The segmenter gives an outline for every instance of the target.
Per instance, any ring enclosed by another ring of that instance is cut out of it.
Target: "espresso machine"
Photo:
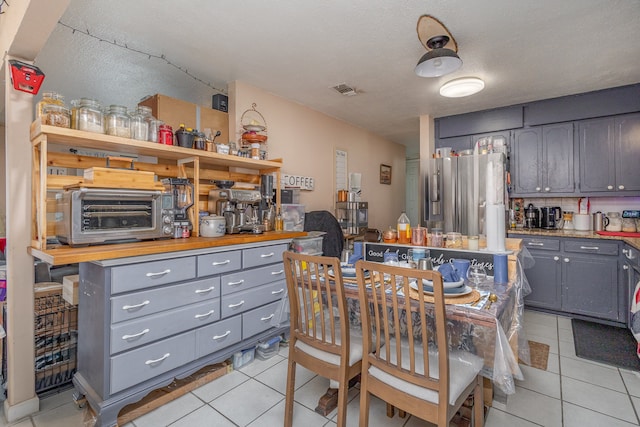
[[[258,218],[260,205],[262,199],[260,191],[256,190],[240,189],[230,189],[211,190],[209,197],[209,210],[215,210],[216,214],[225,217],[226,231],[227,234],[236,234],[242,232],[248,232],[256,234],[262,233],[264,228]],[[215,206],[211,206],[213,201],[215,201]]]
[[[166,192],[172,196],[166,199],[168,201],[163,201],[163,217],[168,218],[169,223],[165,225],[173,228],[173,238],[188,237],[192,228],[192,224],[189,218],[188,209],[194,205],[194,185],[186,178],[166,178],[162,180]]]

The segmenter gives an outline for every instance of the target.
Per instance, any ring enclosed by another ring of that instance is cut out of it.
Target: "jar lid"
[[[86,107],[101,108],[102,104],[101,106],[101,102],[95,99],[85,98],[81,98],[80,101],[80,107]]]
[[[160,130],[167,130],[172,131],[172,127],[170,125],[166,124],[161,124],[159,127]]]
[[[55,112],[67,114],[70,114],[70,110],[67,108],[63,106],[54,104],[45,104],[42,109],[43,113],[46,112]]]

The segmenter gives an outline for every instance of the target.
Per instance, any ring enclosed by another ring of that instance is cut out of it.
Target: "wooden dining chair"
[[[287,251],[283,254],[290,310],[290,335],[285,414],[285,427],[292,427],[296,365],[299,364],[321,376],[338,381],[338,410],[337,423],[338,427],[346,426],[347,394],[350,380],[360,374],[362,357],[362,336],[352,336],[349,327],[349,314],[342,284],[342,275],[339,258],[300,254]]]
[[[443,427],[448,426],[450,421],[468,397],[472,394],[474,404],[473,415],[475,427],[482,427],[484,419],[484,412],[482,390],[482,377],[478,374],[483,365],[482,359],[467,352],[449,350],[442,276],[435,271],[411,269],[359,260],[356,267],[362,321],[364,354],[363,358],[360,391],[360,427],[368,426],[370,396],[374,395],[400,410]],[[433,281],[433,303],[426,301],[422,288],[422,279]],[[412,295],[415,299],[409,297],[413,287],[417,289]]]

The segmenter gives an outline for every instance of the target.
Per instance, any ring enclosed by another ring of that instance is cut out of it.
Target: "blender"
[[[187,178],[166,178],[162,180],[166,192],[171,194],[172,198],[172,203],[167,212],[172,219],[172,226],[174,230],[173,234],[173,238],[188,237],[189,231],[192,230],[192,224],[189,218],[188,210],[194,203],[194,187]]]

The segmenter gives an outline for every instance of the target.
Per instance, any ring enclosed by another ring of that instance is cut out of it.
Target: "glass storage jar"
[[[79,130],[97,133],[104,133],[104,124],[103,122],[104,118],[101,103],[97,100],[86,98],[81,98],[77,113],[78,127]]]
[[[47,104],[43,106],[40,118],[42,124],[60,127],[69,128],[71,119],[71,114],[69,109],[63,106],[52,104]]]
[[[126,138],[131,138],[130,117],[127,113],[127,109],[125,106],[117,105],[110,105],[108,112],[105,119],[106,123],[105,129],[106,129],[106,134]]]
[[[622,232],[632,233],[636,232],[636,223],[634,218],[622,218],[622,224],[621,226]]]
[[[160,127],[165,123],[161,120],[157,119],[154,119],[149,122],[149,136],[148,141],[153,142],[159,142],[159,133]]]
[[[132,115],[131,122],[131,132],[134,139],[147,141],[149,138],[149,126],[151,121],[156,119],[152,116],[151,111],[152,111],[150,107],[142,106],[138,106],[135,113]]]
[[[71,113],[71,120],[70,127],[73,129],[78,129],[78,114],[77,114],[80,103],[80,99],[75,99],[70,101],[71,109],[70,107]]]
[[[43,96],[41,100],[36,104],[36,118],[40,118],[43,113],[43,109],[45,105],[55,105],[63,107],[65,106],[64,101],[64,97],[56,92],[43,92]]]

